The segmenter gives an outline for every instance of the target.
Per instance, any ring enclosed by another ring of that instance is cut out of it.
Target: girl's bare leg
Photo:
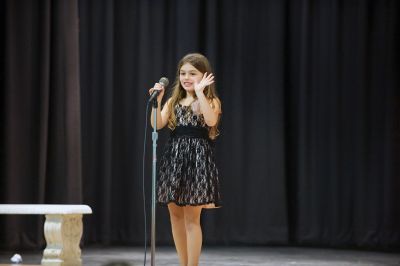
[[[179,257],[180,265],[183,266],[188,266],[187,238],[185,224],[184,211],[184,207],[178,207],[175,203],[171,203],[167,205],[169,210],[173,237],[176,249]]]
[[[188,262],[187,266],[197,266],[198,264],[202,246],[202,231],[200,223],[200,218],[202,207],[200,206],[184,206],[184,218],[186,230],[187,242],[187,254]]]

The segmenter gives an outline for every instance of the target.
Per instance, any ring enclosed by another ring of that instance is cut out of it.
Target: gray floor
[[[244,265],[248,266],[252,265],[281,266],[290,265],[309,266],[345,266],[356,265],[361,266],[396,265],[400,265],[400,254],[392,253],[363,251],[328,249],[304,248],[278,247],[204,247],[200,261],[200,265],[205,266],[240,265]],[[143,265],[143,248],[132,248],[124,247],[122,248],[83,248],[82,253],[83,265],[90,266],[104,266],[102,265],[128,266]],[[178,265],[178,260],[175,251],[172,247],[157,247],[156,252],[156,265]],[[23,258],[25,264],[40,264],[40,260],[41,256],[40,252],[19,252]],[[0,252],[0,264],[9,263],[9,259],[13,254],[13,252]],[[150,260],[150,251],[146,257]],[[145,265],[150,266],[150,261]]]

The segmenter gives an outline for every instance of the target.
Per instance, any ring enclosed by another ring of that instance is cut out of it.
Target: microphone
[[[168,86],[169,82],[169,81],[166,77],[162,77],[159,81],[159,82],[165,89]],[[157,97],[160,92],[159,90],[155,90],[152,94],[149,99],[149,102],[151,102]]]

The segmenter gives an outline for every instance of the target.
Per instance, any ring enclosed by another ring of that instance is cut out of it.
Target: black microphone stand
[[[155,223],[156,211],[156,177],[157,149],[157,142],[158,138],[157,125],[157,114],[158,104],[157,97],[156,97],[152,100],[153,112],[153,124],[152,141],[153,145],[152,176],[152,195],[151,228],[151,266],[155,266],[155,233],[156,227]]]

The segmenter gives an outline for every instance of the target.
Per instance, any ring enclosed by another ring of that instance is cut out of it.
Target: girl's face
[[[181,67],[180,72],[180,82],[182,87],[187,91],[194,91],[194,86],[196,82],[199,83],[203,77],[203,73],[202,73],[192,65],[188,63],[186,63]]]

